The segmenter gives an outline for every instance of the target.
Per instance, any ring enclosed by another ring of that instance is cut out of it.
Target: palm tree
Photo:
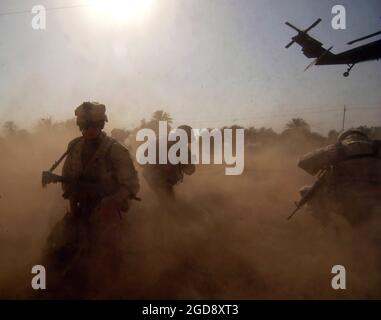
[[[171,129],[171,125],[173,122],[173,120],[171,116],[167,113],[162,110],[158,110],[153,113],[153,114],[150,121],[147,123],[147,127],[150,128],[155,131],[156,134],[159,134],[159,122],[162,121],[166,121],[167,125],[167,131],[169,132]]]
[[[9,135],[9,136],[13,135],[17,132],[18,128],[16,124],[12,121],[7,121],[3,124],[2,128],[5,134],[5,135]]]
[[[310,131],[310,126],[304,119],[300,118],[294,118],[287,122],[287,123],[285,127],[285,131]]]
[[[151,121],[156,122],[163,121],[167,121],[167,122],[170,126],[173,122],[173,120],[172,118],[168,113],[163,111],[164,110],[158,110],[154,112],[151,118]]]

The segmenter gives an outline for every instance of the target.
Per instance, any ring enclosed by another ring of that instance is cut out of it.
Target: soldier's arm
[[[305,155],[299,160],[298,165],[299,167],[307,172],[312,175],[316,175],[319,171],[326,168],[332,164],[338,161],[342,158],[342,150],[338,144],[334,144],[328,146],[309,153]]]
[[[114,143],[111,148],[111,159],[113,167],[115,171],[115,175],[121,189],[126,189],[130,195],[136,195],[139,191],[140,187],[137,172],[135,168],[129,152],[127,148],[118,143]]]

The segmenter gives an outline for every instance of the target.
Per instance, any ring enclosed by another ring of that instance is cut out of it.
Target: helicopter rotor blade
[[[365,40],[370,38],[381,34],[381,31],[378,32],[362,37],[355,40],[353,40],[347,43],[349,45],[353,44],[357,42]]]
[[[301,32],[303,31],[299,29],[293,25],[289,22],[285,22],[285,24],[296,31],[300,33]]]
[[[293,40],[284,47],[287,49],[292,46],[295,42],[294,40]]]
[[[320,17],[319,19],[318,19],[308,28],[303,32],[307,33],[308,32],[319,24],[322,20]]]
[[[299,35],[303,34],[307,34],[308,32],[309,31],[322,21],[322,19],[320,18],[314,22],[310,27],[305,30],[304,31],[299,29],[293,25],[289,22],[285,22],[286,25],[298,32]],[[290,43],[285,46],[287,49],[295,43],[295,36]]]

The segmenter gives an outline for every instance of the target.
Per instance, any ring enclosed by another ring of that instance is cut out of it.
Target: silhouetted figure
[[[324,225],[330,221],[330,217],[333,212],[341,215],[352,225],[356,225],[368,219],[377,212],[381,214],[381,141],[376,140],[372,140],[363,132],[359,130],[351,129],[340,134],[337,143],[307,154],[299,162],[298,166],[312,175],[315,175],[322,170],[327,170],[323,186],[312,199],[309,204],[315,217],[319,219]],[[308,191],[309,187],[304,187],[301,191],[302,194]]]
[[[192,175],[195,171],[195,166],[192,162],[192,154],[189,145],[194,137],[193,136],[192,127],[184,125],[177,128],[183,130],[187,133],[188,139],[188,159],[187,163],[171,164],[167,158],[167,164],[159,164],[159,149],[160,141],[156,139],[156,164],[147,164],[143,166],[143,175],[147,182],[160,198],[161,200],[165,197],[174,198],[174,187],[183,181],[184,175]],[[177,142],[167,141],[167,156],[168,154],[168,150]]]
[[[128,210],[130,199],[135,197],[139,189],[138,177],[128,150],[117,141],[107,136],[102,130],[107,120],[104,105],[90,102],[85,102],[76,109],[77,123],[83,135],[69,143],[67,156],[63,166],[61,179],[64,198],[69,200],[70,210],[65,216],[55,227],[49,237],[45,253],[48,273],[48,289],[63,295],[66,289],[68,296],[74,293],[76,297],[80,296],[95,284],[88,282],[90,272],[102,272],[103,268],[109,268],[116,273],[121,258],[118,248],[120,237],[120,222],[121,212]]]

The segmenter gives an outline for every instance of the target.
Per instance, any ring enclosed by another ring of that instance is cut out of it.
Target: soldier
[[[381,204],[381,141],[375,140],[371,140],[362,130],[351,129],[341,133],[338,138],[338,142],[334,144],[307,154],[299,161],[298,166],[310,174],[313,175],[326,170],[326,175],[324,173],[322,186],[309,202],[309,206],[314,214],[323,224],[327,224],[330,220],[330,215],[334,212],[340,214],[352,225],[356,225],[370,218],[379,208]],[[301,191],[302,196],[308,191],[310,187],[304,187]]]
[[[118,141],[119,142],[123,145],[126,145],[126,141],[129,136],[130,136],[130,132],[128,131],[127,130],[114,128],[111,132],[111,137]]]
[[[157,139],[156,144],[157,158],[156,164],[148,164],[143,166],[143,175],[150,187],[158,194],[160,198],[167,197],[170,199],[174,197],[174,186],[182,182],[184,178],[184,174],[191,175],[195,172],[195,166],[192,162],[192,154],[189,146],[194,137],[191,126],[183,125],[177,128],[186,131],[188,138],[188,163],[171,164],[168,160],[166,164],[159,164],[158,157],[160,143]],[[167,146],[167,152],[176,142],[168,141]]]
[[[84,285],[90,266],[91,257],[95,257],[99,263],[111,263],[118,261],[116,253],[118,242],[121,212],[128,210],[130,199],[134,199],[139,190],[138,177],[128,150],[115,140],[107,136],[102,130],[107,120],[104,105],[94,102],[84,102],[75,111],[79,128],[83,135],[71,141],[68,147],[67,156],[62,169],[62,179],[63,197],[69,200],[70,210],[61,222],[56,225],[48,240],[47,254],[48,262],[56,272],[56,276],[68,278]],[[96,269],[93,264],[92,269]]]

